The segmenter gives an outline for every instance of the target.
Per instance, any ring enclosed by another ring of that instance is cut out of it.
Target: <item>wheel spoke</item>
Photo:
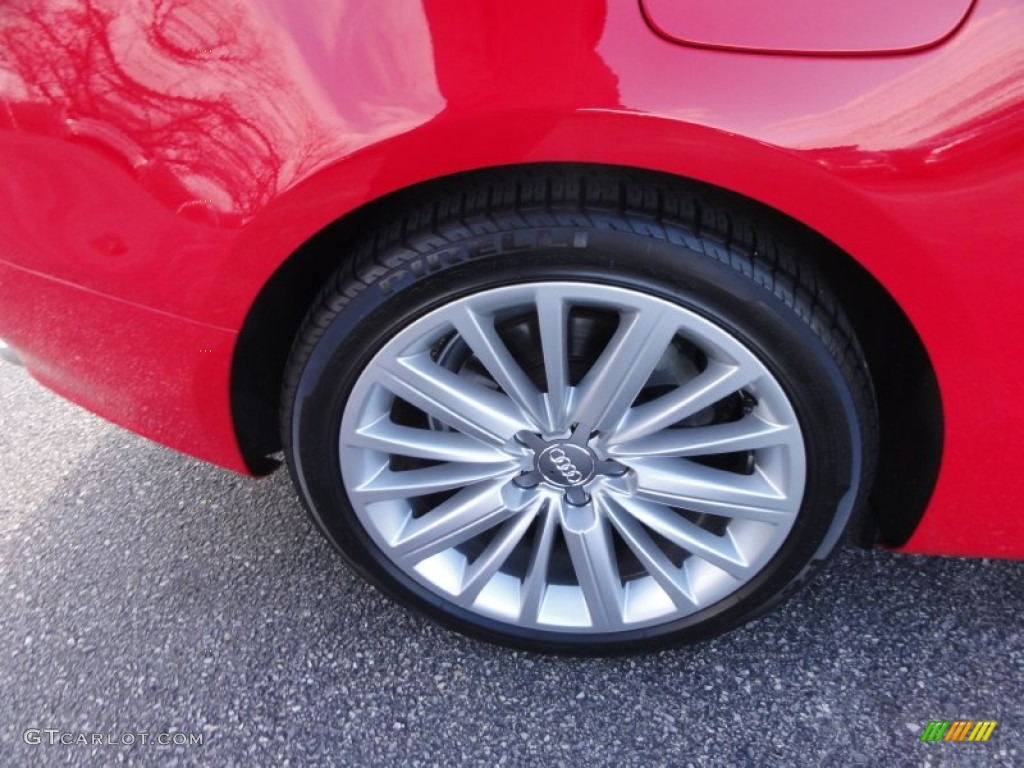
[[[759,472],[747,475],[723,471],[685,460],[668,458],[633,458],[628,464],[636,472],[636,494],[638,498],[702,513],[706,513],[732,518],[748,519],[778,524],[791,522],[797,511],[795,502],[778,489]]]
[[[453,324],[457,333],[461,336],[483,366],[520,410],[537,424],[545,423],[540,393],[511,354],[495,328],[493,316],[480,314],[464,305],[453,318]]]
[[[599,431],[611,430],[618,424],[645,384],[662,357],[678,326],[672,322],[672,315],[668,311],[652,308],[622,315],[619,326],[606,348],[579,385],[573,421],[589,424]]]
[[[556,432],[566,429],[570,426],[565,423],[569,392],[568,350],[567,346],[569,303],[554,289],[538,290],[536,300],[536,308],[547,386],[548,427]]]
[[[462,584],[457,598],[460,603],[467,606],[471,605],[505,562],[528,530],[542,504],[542,500],[537,500],[520,513],[504,522],[501,529],[483,552],[476,559],[464,574]]]
[[[613,499],[605,506],[610,520],[638,560],[678,608],[689,610],[697,606],[697,600],[694,595],[685,568],[676,567],[664,552],[646,532],[643,526],[630,514],[619,506]]]
[[[594,628],[614,629],[622,624],[623,596],[609,525],[606,517],[602,514],[595,514],[593,524],[582,530],[576,530],[572,527],[563,526],[563,533],[583,596]]]
[[[503,465],[472,463],[450,463],[398,472],[385,468],[369,480],[354,488],[353,492],[365,503],[382,500],[414,497],[443,492],[503,476],[509,479],[520,469],[517,463],[510,461]]]
[[[800,438],[794,426],[771,423],[755,415],[749,415],[736,422],[698,427],[667,429],[651,435],[614,444],[608,447],[608,454],[616,458],[639,457],[677,457],[710,455],[760,449],[785,444]]]
[[[503,522],[513,516],[519,514],[519,510],[508,506],[502,492],[503,483],[493,482],[464,489],[420,518],[410,518],[397,538],[392,544],[392,554],[395,559],[408,565],[414,565],[427,558],[451,548]]]
[[[390,391],[451,427],[489,443],[503,445],[518,431],[532,426],[508,397],[471,382],[435,364],[425,352],[411,357],[398,358],[385,364],[380,373],[381,383]]]
[[[619,444],[643,438],[695,414],[752,383],[759,375],[758,371],[738,366],[714,362],[707,369],[693,379],[669,393],[631,409],[628,413],[622,425],[609,440],[610,444]]]
[[[747,578],[748,565],[729,534],[718,536],[694,524],[666,506],[632,498],[621,498],[617,500],[621,507],[641,523],[691,554],[714,565],[737,579]]]
[[[507,463],[510,455],[460,432],[421,429],[400,425],[391,421],[388,414],[373,423],[358,429],[346,439],[345,445],[382,451],[397,455],[440,461],[479,463]]]
[[[557,521],[557,512],[546,502],[541,512],[540,527],[537,533],[532,547],[526,572],[521,589],[520,608],[520,619],[532,622],[537,621],[547,585],[547,577]]]

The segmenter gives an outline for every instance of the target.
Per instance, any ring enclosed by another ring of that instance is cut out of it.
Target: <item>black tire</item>
[[[507,171],[451,185],[373,233],[352,254],[338,254],[343,263],[309,313],[287,364],[280,422],[289,468],[306,506],[318,526],[355,569],[395,599],[469,635],[504,644],[546,652],[601,653],[645,650],[706,638],[757,616],[799,587],[827,557],[855,517],[872,479],[878,444],[875,402],[866,364],[849,325],[824,283],[775,236],[757,223],[757,210],[730,196],[625,171],[548,167]],[[347,397],[373,354],[403,327],[456,297],[526,281],[565,280],[619,286],[652,295],[699,313],[741,340],[769,369],[787,393],[805,436],[807,467],[806,486],[795,522],[783,545],[755,577],[725,599],[672,622],[615,633],[566,633],[524,628],[465,610],[415,581],[386,557],[360,522],[346,492],[339,465],[338,431]]]

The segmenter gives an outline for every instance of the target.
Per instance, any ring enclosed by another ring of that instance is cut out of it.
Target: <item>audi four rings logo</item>
[[[548,454],[559,473],[570,483],[577,483],[583,480],[583,475],[562,448],[553,448]]]

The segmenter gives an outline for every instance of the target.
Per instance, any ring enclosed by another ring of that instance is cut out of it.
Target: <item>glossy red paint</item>
[[[719,185],[783,211],[834,241],[876,277],[909,316],[928,350],[942,390],[946,454],[930,508],[906,549],[918,552],[1024,557],[1022,414],[1013,385],[1024,373],[1018,354],[1024,235],[1018,214],[1024,173],[1024,7],[1013,0],[980,0],[962,27],[943,43],[918,53],[867,57],[765,56],[677,45],[653,33],[635,0],[455,4],[441,0],[330,1],[90,0],[79,2],[11,0],[0,11],[0,333],[23,354],[32,373],[61,393],[130,429],[207,460],[245,472],[231,423],[229,389],[234,341],[259,290],[292,252],[320,228],[381,195],[445,174],[505,164],[551,161],[600,162],[658,170]]]
[[[667,39],[691,45],[741,51],[833,55],[860,55],[909,52],[931,47],[955,32],[970,11],[973,0],[902,0],[896,3],[883,0],[789,0],[782,3],[751,0],[641,0],[642,8],[653,28]]]

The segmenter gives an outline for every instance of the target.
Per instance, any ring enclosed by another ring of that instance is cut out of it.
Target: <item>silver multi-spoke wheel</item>
[[[574,633],[614,633],[668,623],[703,610],[747,585],[781,549],[801,510],[807,475],[804,436],[790,401],[778,380],[742,340],[696,312],[641,291],[593,282],[530,282],[483,290],[453,300],[411,322],[385,342],[358,376],[345,404],[338,438],[342,480],[355,515],[384,557],[406,576],[463,610],[522,629]]]

